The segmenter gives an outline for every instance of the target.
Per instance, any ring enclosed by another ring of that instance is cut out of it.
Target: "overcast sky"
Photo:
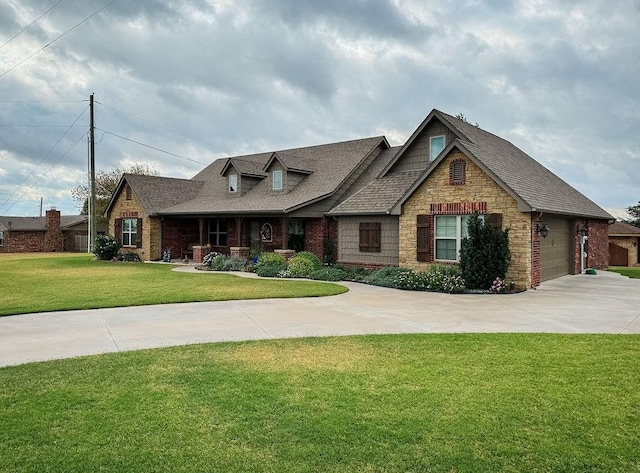
[[[66,214],[79,213],[70,191],[87,180],[88,98],[95,92],[96,166],[104,170],[140,162],[149,164],[165,176],[189,178],[216,158],[383,135],[394,145],[402,144],[434,107],[452,115],[463,113],[469,120],[515,144],[611,213],[637,203],[640,199],[640,0],[565,1],[561,0],[484,1],[372,0],[103,0],[0,0],[0,215],[38,215],[42,196],[45,208],[56,207]],[[13,36],[53,6],[51,10],[17,36]],[[167,154],[127,140],[132,140],[171,153]]]

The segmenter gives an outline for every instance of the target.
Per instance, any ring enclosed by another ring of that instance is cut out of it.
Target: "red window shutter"
[[[115,219],[114,231],[115,235],[114,236],[119,243],[122,244],[122,234],[123,220],[122,218],[119,218]]]
[[[138,218],[137,221],[137,226],[136,243],[136,247],[141,248],[142,246],[142,218]]]
[[[431,261],[430,240],[430,215],[417,215],[417,261],[422,262],[427,262]]]

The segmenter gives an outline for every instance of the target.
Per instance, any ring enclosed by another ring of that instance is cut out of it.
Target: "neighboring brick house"
[[[507,277],[522,288],[537,287],[541,281],[580,271],[579,232],[589,234],[585,267],[606,268],[609,262],[607,229],[611,216],[511,143],[452,116],[433,110],[403,146],[392,147],[381,137],[236,157],[215,161],[190,180],[173,179],[125,174],[107,210],[111,232],[145,259],[160,259],[163,249],[170,248],[173,256],[188,254],[195,245],[196,260],[201,253],[199,247],[208,244],[218,252],[247,254],[250,248],[307,250],[343,263],[370,266],[399,265],[423,270],[431,263],[456,263],[468,216],[477,211],[497,227],[510,230],[511,264]]]
[[[62,216],[58,210],[52,209],[46,211],[45,217],[28,217],[0,216],[0,253],[45,252],[60,252],[64,251],[77,252],[87,252],[87,216],[82,215]]]
[[[609,240],[610,266],[640,266],[640,228],[634,226],[624,222],[616,222],[609,226],[608,232]]]

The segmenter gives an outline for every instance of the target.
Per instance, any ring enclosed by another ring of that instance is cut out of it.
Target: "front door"
[[[260,225],[259,221],[251,220],[249,223],[249,246],[253,251],[261,247]]]

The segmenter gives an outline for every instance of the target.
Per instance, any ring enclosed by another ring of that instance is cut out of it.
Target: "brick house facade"
[[[538,286],[543,281],[566,274],[575,274],[585,267],[606,268],[608,264],[607,227],[613,217],[506,140],[434,109],[403,146],[392,147],[381,137],[242,156],[215,161],[189,180],[125,174],[107,210],[111,232],[144,259],[160,259],[166,249],[175,257],[202,257],[204,248],[229,254],[246,254],[258,247],[268,251],[293,249],[311,251],[323,260],[369,267],[398,265],[424,271],[431,263],[456,263],[468,216],[480,212],[494,227],[509,230],[512,261],[506,277],[522,289]],[[580,231],[588,233],[586,259],[581,260]]]
[[[43,217],[24,217],[6,216],[0,217],[0,253],[49,252],[86,252],[88,231],[87,224],[87,216],[78,215],[70,216],[63,216],[57,209],[49,209]],[[104,232],[107,228],[99,229]]]

